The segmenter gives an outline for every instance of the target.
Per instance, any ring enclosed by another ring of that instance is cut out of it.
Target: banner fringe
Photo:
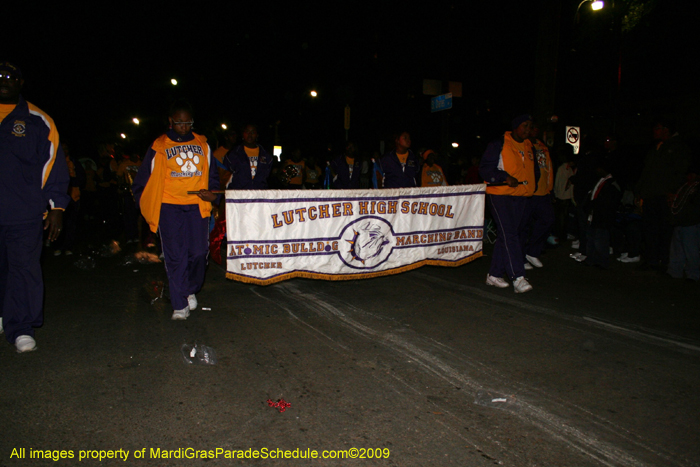
[[[378,277],[398,274],[419,268],[425,266],[435,266],[458,267],[483,256],[483,250],[479,252],[457,261],[434,260],[430,259],[420,261],[416,263],[388,270],[380,271],[369,273],[347,274],[324,274],[302,271],[295,271],[268,279],[259,279],[243,276],[235,273],[227,272],[226,278],[234,281],[251,284],[265,286],[273,284],[294,278],[301,278],[318,279],[332,281],[367,279]]]

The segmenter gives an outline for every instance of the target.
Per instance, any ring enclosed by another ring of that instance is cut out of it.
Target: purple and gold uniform
[[[360,189],[361,161],[357,158],[350,158],[343,154],[336,157],[331,163],[331,169],[337,177],[333,183],[334,188],[341,189]]]
[[[438,186],[447,186],[446,178],[442,169],[438,164],[434,164],[430,167],[425,163],[421,171],[421,187]]]
[[[497,235],[489,275],[500,278],[506,273],[512,280],[524,276],[524,257],[520,241],[520,233],[523,228],[523,215],[529,198],[535,190],[534,152],[530,140],[518,142],[513,139],[511,132],[506,132],[501,140],[490,143],[482,158],[479,173],[488,184],[498,184],[505,183],[509,174],[520,182],[528,182],[512,187],[507,185],[487,186],[486,192],[494,221],[497,227]]]
[[[48,209],[65,209],[70,201],[68,193],[69,176],[65,157],[59,143],[59,136],[53,121],[49,116],[32,104],[27,102],[20,96],[16,105],[3,104],[3,113],[7,112],[0,124],[0,155],[3,165],[0,175],[0,315],[7,340],[12,344],[19,335],[34,336],[34,329],[43,323],[43,282],[40,263],[43,230],[42,220]]]
[[[542,141],[536,140],[533,144],[535,155],[535,162],[539,171],[539,177],[536,190],[530,200],[527,212],[528,218],[526,222],[532,224],[532,229],[527,237],[528,229],[523,229],[521,236],[521,243],[524,255],[539,258],[544,248],[546,240],[550,233],[555,221],[553,202],[551,194],[554,182],[554,172],[548,149]]]
[[[242,145],[240,145],[228,152],[224,159],[223,163],[232,174],[227,189],[236,190],[245,190],[249,189],[256,190],[268,188],[268,178],[272,170],[273,159],[265,149],[261,146],[257,144],[257,155],[252,159],[247,150],[252,149]]]
[[[384,188],[404,188],[417,186],[416,180],[419,174],[420,166],[418,159],[410,149],[405,153],[400,155],[394,150],[386,154],[381,160],[381,168],[384,174],[384,180],[383,184]]]
[[[212,157],[205,137],[194,133],[182,136],[171,130],[156,140],[146,155],[133,184],[133,193],[143,215],[152,231],[160,233],[173,308],[178,311],[188,306],[187,296],[198,292],[203,285],[209,245],[208,236],[208,221],[212,208],[211,204],[188,192],[203,189],[217,190],[219,186],[217,170],[210,170]]]

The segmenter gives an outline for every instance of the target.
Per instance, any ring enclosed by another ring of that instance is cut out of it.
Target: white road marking
[[[598,325],[629,336],[640,339],[648,339],[655,340],[694,351],[700,352],[700,346],[685,343],[678,340],[661,337],[648,332],[644,332],[600,320],[592,317],[584,316],[583,320],[594,323]]]
[[[620,438],[671,464],[678,461],[641,442],[636,435],[620,432],[620,428],[612,426],[590,413],[577,407],[548,399],[548,402],[557,404],[573,415],[569,419],[579,420],[586,425],[596,425],[603,433],[590,434],[578,429],[565,420],[521,398],[511,398],[509,402],[496,404],[502,409],[535,426],[561,442],[606,466],[642,467],[648,465],[622,449],[600,439]],[[468,387],[475,393],[480,390],[490,390],[474,379],[454,368],[444,361],[392,332],[383,333],[353,319],[348,314],[358,309],[343,304],[344,310],[327,301],[323,294],[303,292],[293,283],[286,282],[272,287],[280,290],[283,296],[278,299],[259,296],[276,304],[289,313],[294,319],[302,321],[284,304],[292,302],[346,328],[355,334],[383,345],[417,363],[426,373],[431,374],[455,386]],[[307,323],[303,323],[316,332],[339,345],[336,341]],[[512,382],[503,381],[504,386],[514,386]],[[513,300],[518,307],[524,307],[522,302]],[[456,355],[462,360],[472,361],[465,356]],[[475,362],[480,366],[486,366],[479,362]],[[452,287],[457,285],[450,283]]]
[[[488,299],[491,302],[498,302],[518,308],[550,316],[554,316],[560,319],[578,323],[594,324],[598,327],[621,334],[639,341],[664,345],[668,347],[678,347],[700,353],[700,346],[685,342],[683,338],[676,336],[662,337],[650,332],[637,331],[630,325],[613,324],[594,318],[585,316],[581,317],[564,313],[545,307],[528,303],[475,287],[462,285],[421,272],[413,272],[412,274],[429,281],[440,284],[451,289],[455,289]]]

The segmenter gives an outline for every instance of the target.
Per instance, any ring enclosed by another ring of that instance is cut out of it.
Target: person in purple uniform
[[[418,159],[410,149],[411,143],[410,133],[403,131],[394,136],[395,148],[381,159],[381,168],[384,174],[383,188],[401,188],[414,187],[418,186],[416,181],[417,177],[420,173],[420,164]]]
[[[152,231],[160,234],[173,311],[172,320],[185,320],[198,305],[196,295],[203,286],[209,249],[208,232],[209,219],[212,208],[211,203],[219,198],[211,191],[219,189],[219,176],[217,170],[212,170],[213,157],[205,137],[191,131],[194,123],[191,107],[183,100],[172,105],[169,119],[171,128],[163,135],[156,139],[147,153],[132,186],[135,200]]]
[[[43,323],[43,281],[40,260],[42,245],[43,230],[48,230],[48,240],[52,242],[57,239],[62,229],[63,212],[70,201],[68,193],[69,173],[56,128],[52,119],[37,107],[23,99],[21,92],[24,81],[20,69],[9,62],[0,62],[0,156],[3,162],[3,168],[0,172],[0,333],[5,332],[6,338],[20,353],[35,350],[36,346],[34,329]]]
[[[355,143],[351,141],[346,144],[345,152],[334,159],[331,163],[331,170],[334,177],[333,187],[339,189],[360,189],[361,162],[358,156],[357,148]]]
[[[257,143],[258,137],[258,131],[256,125],[248,124],[244,129],[242,133],[243,137],[243,144],[229,151],[224,157],[223,164],[232,173],[231,180],[226,189],[237,190],[249,190],[268,189],[268,178],[272,170],[273,160],[272,156],[261,146]]]

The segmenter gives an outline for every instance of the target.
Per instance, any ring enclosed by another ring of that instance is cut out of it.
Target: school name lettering
[[[338,241],[327,242],[319,241],[310,241],[306,242],[272,244],[252,245],[252,249],[248,244],[231,245],[228,256],[232,257],[237,256],[290,254],[301,253],[328,252],[338,250]]]
[[[278,228],[284,225],[291,225],[297,222],[314,221],[320,219],[353,216],[357,210],[357,215],[390,214],[397,214],[398,201],[359,201],[355,207],[351,202],[334,203],[300,208],[284,211],[280,214],[271,214],[273,228]],[[400,206],[400,213],[405,214],[435,216],[449,218],[453,218],[452,205],[441,204],[418,201],[411,202],[403,201]]]
[[[197,145],[180,145],[169,148],[165,148],[165,152],[168,160],[181,154],[186,154],[189,152],[202,156],[204,156],[204,154],[201,146]]]
[[[483,229],[462,229],[451,232],[445,232],[425,234],[399,235],[395,237],[396,243],[396,247],[412,245],[420,245],[449,242],[457,240],[481,239],[483,235]],[[438,253],[442,254],[447,251]]]

